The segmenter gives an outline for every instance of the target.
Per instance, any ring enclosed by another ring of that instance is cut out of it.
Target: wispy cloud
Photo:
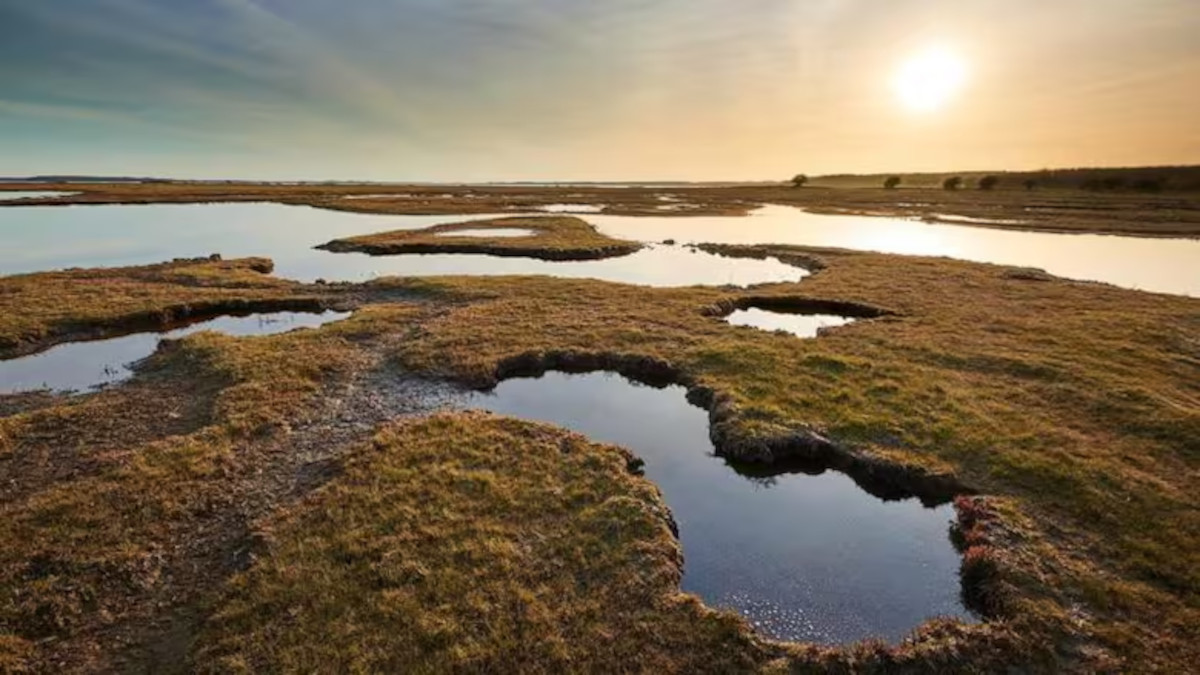
[[[1037,0],[895,0],[886,4],[861,0],[759,0],[751,4],[716,0],[362,0],[337,4],[322,0],[47,0],[0,4],[0,172],[13,171],[5,147],[28,147],[33,132],[61,156],[110,153],[115,146],[154,156],[157,148],[187,147],[209,167],[232,151],[263,166],[292,167],[309,159],[315,167],[375,165],[420,176],[431,170],[484,172],[495,178],[644,175],[771,176],[802,160],[807,171],[873,168],[841,165],[870,157],[882,167],[904,168],[916,143],[941,160],[993,147],[995,157],[1078,154],[1081,164],[1091,155],[1085,146],[1046,149],[1047,137],[1073,138],[1074,127],[1053,127],[1055,118],[1078,121],[1083,102],[1117,100],[1139,111],[1159,133],[1187,139],[1185,107],[1200,101],[1180,88],[1200,65],[1199,18],[1187,0],[1041,2]],[[887,69],[909,49],[934,36],[954,38],[977,57],[980,78],[949,118],[924,127],[904,121],[888,100]],[[1116,117],[1093,116],[1096,134]]]

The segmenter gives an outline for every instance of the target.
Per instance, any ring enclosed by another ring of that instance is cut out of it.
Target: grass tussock
[[[640,249],[640,243],[616,239],[600,234],[593,226],[578,218],[558,216],[516,217],[445,224],[417,230],[403,230],[335,240],[318,247],[333,252],[359,252],[377,255],[444,253],[470,253],[560,261],[600,259],[628,255]],[[497,230],[511,228],[532,230],[531,235],[516,237],[454,236],[455,232],[465,230]]]
[[[257,258],[226,261],[206,258],[138,267],[70,270],[0,277],[0,356],[11,356],[41,349],[60,341],[102,336],[129,330],[151,330],[185,319],[225,313],[321,308],[319,295],[294,282],[270,277],[271,261]]]
[[[115,644],[149,630],[162,609],[194,603],[229,574],[238,548],[245,545],[247,523],[287,496],[296,462],[288,442],[291,426],[322,414],[321,395],[331,383],[348,378],[369,360],[359,345],[377,335],[375,328],[384,323],[394,330],[421,313],[418,307],[396,305],[373,308],[354,318],[316,330],[242,339],[204,332],[163,346],[124,387],[0,420],[0,433],[7,455],[0,454],[0,469],[22,487],[0,505],[0,639],[23,655],[32,669],[43,670],[51,663],[71,663],[70,670],[101,671],[114,668]],[[163,429],[142,420],[159,415],[180,421]]]
[[[446,414],[385,428],[340,479],[267,525],[268,551],[250,571],[236,579],[199,645],[200,672],[289,672],[319,670],[354,672],[501,672],[620,671],[636,663],[639,670],[667,672],[734,671],[752,669],[758,656],[738,619],[706,610],[677,593],[682,557],[656,488],[629,471],[630,455],[550,427],[480,414]]]

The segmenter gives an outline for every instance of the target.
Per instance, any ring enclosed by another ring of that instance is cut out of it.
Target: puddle
[[[156,263],[174,258],[220,253],[226,257],[267,256],[275,260],[278,276],[309,282],[317,279],[359,281],[382,275],[458,274],[550,274],[639,283],[641,278],[657,279],[657,285],[728,284],[731,276],[719,258],[653,253],[634,259],[640,264],[690,266],[671,281],[669,271],[582,267],[591,263],[544,263],[463,255],[448,259],[411,260],[412,256],[381,258],[328,253],[311,248],[329,240],[401,229],[417,229],[462,219],[455,216],[400,216],[343,212],[277,204],[207,204],[185,205],[45,207],[8,206],[0,210],[0,275],[78,266],[89,267]],[[779,243],[949,257],[1041,269],[1063,277],[1102,281],[1130,288],[1200,296],[1200,276],[1195,272],[1200,256],[1200,240],[1143,238],[1026,232],[875,217],[810,214],[791,207],[772,206],[745,217],[663,216],[627,217],[592,214],[585,218],[609,236],[652,243],[670,239],[685,243]],[[753,281],[773,281],[777,270],[768,267]],[[702,259],[712,264],[711,275],[694,266]],[[477,215],[481,220],[514,214]]]
[[[494,229],[480,228],[478,229],[465,229],[440,232],[435,236],[446,237],[483,237],[512,238],[535,236],[537,233],[530,229],[508,228],[498,228]]]
[[[603,211],[604,206],[589,204],[555,204],[536,207],[536,210],[544,212],[557,213],[599,213]]]
[[[677,522],[685,556],[683,589],[701,596],[710,606],[732,609],[745,615],[763,634],[779,639],[837,644],[875,637],[897,642],[926,619],[939,615],[974,620],[960,602],[959,557],[949,539],[949,526],[955,515],[950,504],[928,510],[915,499],[886,502],[869,495],[844,474],[796,468],[770,475],[759,469],[740,471],[713,454],[706,412],[687,403],[683,387],[653,388],[634,384],[614,374],[569,375],[550,373],[539,379],[514,379],[503,382],[492,393],[475,395],[471,405],[501,414],[553,423],[582,433],[594,440],[622,445],[646,462],[645,474],[661,488]]]
[[[48,191],[0,191],[0,201],[11,201],[23,199],[44,198],[54,198],[72,196],[78,194],[74,192]]]
[[[725,319],[730,325],[752,327],[767,331],[784,331],[802,338],[816,338],[821,329],[842,326],[852,323],[857,319],[842,316],[819,314],[800,314],[769,311],[757,308],[750,308],[733,312]]]
[[[79,392],[124,381],[132,375],[130,365],[153,354],[162,338],[176,339],[203,331],[214,331],[233,336],[257,336],[278,334],[305,327],[316,327],[347,318],[351,314],[328,311],[323,313],[284,312],[222,317],[190,324],[162,332],[137,333],[109,339],[61,344],[41,353],[0,362],[0,395],[42,390]]]

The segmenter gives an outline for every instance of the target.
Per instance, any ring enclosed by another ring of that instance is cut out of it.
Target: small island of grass
[[[506,257],[523,257],[554,261],[571,261],[594,260],[630,255],[641,248],[640,243],[612,238],[600,233],[589,223],[574,217],[547,216],[543,217],[512,217],[444,224],[417,230],[400,230],[335,240],[317,248],[334,252],[359,252],[377,256],[409,254],[479,254]],[[499,236],[513,229],[531,230],[530,236]],[[497,237],[478,236],[489,230],[497,230]]]

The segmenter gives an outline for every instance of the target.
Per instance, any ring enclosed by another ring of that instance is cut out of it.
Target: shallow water
[[[553,204],[537,207],[535,210],[552,213],[599,213],[603,210],[603,206],[588,204]]]
[[[338,238],[461,221],[463,216],[396,216],[342,212],[276,204],[209,204],[187,205],[47,207],[6,207],[0,210],[0,275],[76,266],[109,266],[152,263],[172,258],[221,253],[227,257],[266,256],[275,259],[279,276],[308,281],[317,279],[359,281],[381,275],[462,274],[550,274],[640,283],[639,278],[657,279],[657,285],[724,284],[733,276],[721,258],[699,254],[700,258],[642,253],[638,265],[667,265],[705,259],[711,266],[711,275],[694,267],[672,280],[668,271],[643,270],[630,277],[624,269],[586,268],[587,263],[504,262],[484,256],[370,258],[312,250],[313,246]],[[651,242],[673,239],[682,243],[778,243],[941,256],[1043,269],[1064,277],[1102,281],[1130,288],[1200,296],[1200,240],[1162,239],[1024,232],[876,217],[816,215],[786,206],[762,208],[749,217],[625,217],[590,214],[586,218],[609,236]],[[778,280],[779,270],[768,264],[758,281]]]
[[[1005,225],[1019,225],[1026,224],[1027,221],[1016,219],[984,218],[946,214],[932,214],[931,218],[941,221],[951,223]]]
[[[685,556],[684,590],[698,594],[711,606],[736,610],[749,618],[760,631],[774,638],[835,644],[873,637],[897,641],[926,619],[941,614],[973,620],[959,600],[959,557],[947,537],[954,510],[948,505],[928,510],[915,500],[884,502],[866,493],[846,476],[832,471],[819,474],[743,475],[713,454],[706,412],[687,403],[683,387],[658,389],[637,385],[613,374],[570,375],[552,372],[539,379],[514,379],[501,383],[493,393],[477,395],[472,405],[502,414],[553,423],[582,433],[594,440],[624,445],[646,462],[646,475],[661,488],[677,522]]]
[[[447,237],[480,237],[515,238],[533,236],[537,233],[530,229],[508,228],[499,228],[493,229],[479,228],[477,229],[467,229],[439,232],[436,236]]]
[[[549,275],[572,278],[591,278],[649,286],[744,285],[767,282],[798,281],[808,273],[775,260],[737,260],[680,247],[651,246],[629,256],[594,261],[566,262],[460,254],[377,256],[353,253],[332,253],[312,248],[332,239],[404,229],[418,229],[464,219],[460,216],[401,216],[353,213],[273,204],[206,204],[188,205],[43,207],[11,207],[0,209],[0,235],[6,244],[0,251],[0,275],[73,267],[114,266],[155,263],[179,257],[193,257],[219,253],[228,258],[263,256],[274,259],[276,276],[304,281],[362,281],[381,276],[472,275]],[[479,216],[480,221],[497,216]]]
[[[347,318],[349,313],[329,312],[320,313],[281,312],[256,314],[238,317],[228,316],[191,324],[162,332],[137,333],[109,339],[61,344],[41,353],[0,362],[0,395],[41,390],[64,391],[83,391],[120,382],[132,376],[130,365],[153,354],[162,338],[176,339],[203,331],[214,331],[234,336],[272,335],[307,327],[316,327]]]
[[[791,207],[767,206],[744,218],[712,217],[628,217],[597,215],[586,218],[604,233],[614,237],[647,241],[676,240],[682,243],[719,243],[742,244],[775,243],[948,257],[1007,265],[1042,268],[1055,275],[1076,279],[1101,281],[1129,288],[1200,297],[1200,240],[1122,237],[1105,235],[1040,233],[922,222],[915,220],[862,216],[812,214]]]
[[[807,271],[785,264],[773,258],[765,260],[735,259],[709,254],[682,246],[650,245],[632,254],[608,259],[571,262],[555,262],[523,258],[477,255],[441,254],[370,257],[360,254],[338,254],[348,267],[366,266],[377,275],[406,276],[467,275],[542,275],[575,279],[599,279],[655,287],[678,287],[698,285],[720,286],[724,285],[743,286],[771,282],[796,282],[809,275]]]
[[[787,313],[775,312],[754,308],[734,311],[725,320],[732,325],[752,327],[767,331],[784,331],[803,338],[816,338],[821,329],[846,325],[856,320],[852,318],[833,315]]]
[[[71,196],[77,194],[72,192],[52,191],[0,191],[0,201],[10,201],[29,198],[50,198]]]

